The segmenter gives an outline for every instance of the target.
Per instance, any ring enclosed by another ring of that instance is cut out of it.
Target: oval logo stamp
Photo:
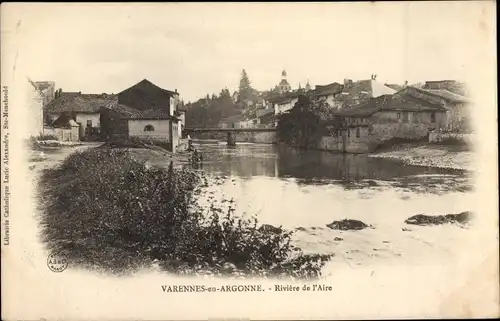
[[[57,273],[64,271],[67,267],[68,265],[68,260],[66,255],[62,252],[53,252],[48,256],[47,261],[47,265],[50,270]]]

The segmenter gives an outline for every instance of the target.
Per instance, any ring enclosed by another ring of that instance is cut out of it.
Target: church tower
[[[309,80],[308,80],[305,87],[305,91],[307,92],[311,90],[311,86],[310,85]]]
[[[280,78],[282,78],[278,86],[278,90],[280,94],[286,93],[291,91],[291,87],[287,80],[287,74],[286,70],[283,70],[281,75],[282,77]]]

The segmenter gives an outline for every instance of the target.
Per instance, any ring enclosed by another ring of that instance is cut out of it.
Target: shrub
[[[298,101],[292,109],[288,112],[280,115],[277,127],[277,136],[279,140],[290,146],[308,149],[309,148],[315,148],[324,131],[324,128],[321,122],[321,118],[314,111],[314,107],[307,96],[299,96]]]
[[[195,200],[202,187],[209,185],[209,178],[190,170],[174,169],[171,162],[168,169],[150,168],[128,156],[127,152],[123,150],[96,148],[72,154],[58,167],[44,172],[40,182],[43,238],[51,249],[66,252],[71,263],[118,273],[128,272],[158,260],[165,270],[181,274],[193,274],[208,273],[216,275],[241,275],[317,277],[328,256],[317,255],[307,256],[290,244],[291,232],[283,231],[257,229],[258,222],[237,218],[232,207],[225,214],[222,208],[214,204],[208,207],[199,206]]]
[[[36,138],[38,141],[55,140],[59,140],[57,136],[48,134],[44,135],[46,134],[41,134],[36,137]]]

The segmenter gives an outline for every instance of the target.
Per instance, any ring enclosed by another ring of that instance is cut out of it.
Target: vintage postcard
[[[276,3],[1,3],[1,144],[2,320],[263,320],[499,317],[499,299],[496,7],[495,1]]]

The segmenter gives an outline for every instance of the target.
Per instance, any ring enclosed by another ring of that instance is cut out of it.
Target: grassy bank
[[[319,277],[321,269],[328,257],[321,255],[305,255],[290,243],[292,233],[278,228],[260,227],[257,221],[242,220],[234,215],[234,208],[224,211],[214,203],[207,208],[202,208],[194,201],[204,186],[214,183],[204,175],[190,170],[169,168],[161,169],[151,167],[131,157],[127,151],[122,149],[98,148],[72,154],[58,167],[47,170],[42,174],[39,187],[42,213],[41,222],[43,239],[51,250],[65,251],[72,264],[115,273],[125,273],[157,262],[166,271],[184,275],[200,274],[223,275],[292,277],[301,278]]]

